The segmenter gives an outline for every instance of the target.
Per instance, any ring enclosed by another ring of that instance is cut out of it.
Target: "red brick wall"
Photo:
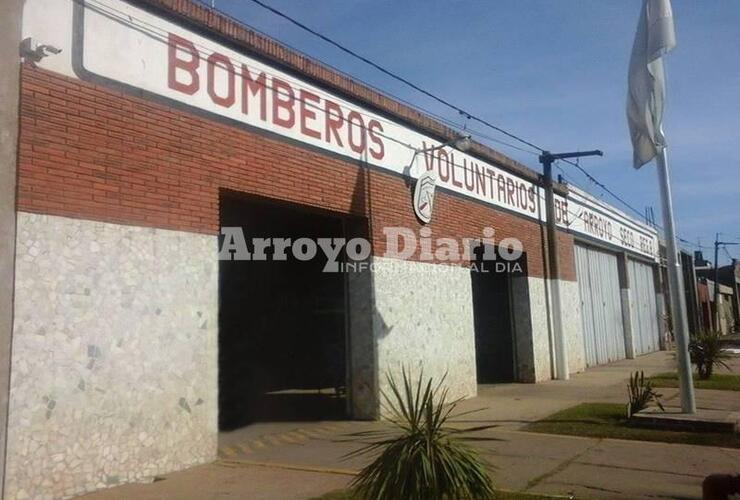
[[[23,66],[22,77],[18,210],[112,222],[214,234],[219,230],[219,189],[228,189],[369,218],[375,253],[382,255],[385,243],[382,226],[420,227],[413,214],[409,189],[399,176],[361,169],[358,165],[276,139],[228,125],[29,66]],[[516,237],[524,243],[530,276],[543,276],[543,236],[540,224],[448,193],[437,193],[431,237],[478,238],[486,225],[496,229],[495,238]],[[562,275],[567,279],[575,279],[572,236],[560,234]]]

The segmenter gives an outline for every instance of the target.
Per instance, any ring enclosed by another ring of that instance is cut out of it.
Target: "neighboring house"
[[[722,334],[726,335],[734,332],[737,324],[735,319],[733,306],[736,298],[733,288],[720,284],[718,288],[718,301],[715,305],[715,282],[706,278],[698,278],[697,287],[701,317],[701,330],[707,331],[711,330],[718,331]]]
[[[697,266],[696,271],[697,276],[704,279],[707,285],[708,301],[711,305],[712,315],[714,315],[717,310],[714,305],[714,280],[716,275],[719,284],[720,300],[720,326],[723,332],[731,333],[740,327],[740,263],[737,259],[733,259],[730,265],[720,267],[716,270],[710,266],[708,262],[704,261],[702,267]],[[716,318],[711,321],[712,326],[716,328]]]

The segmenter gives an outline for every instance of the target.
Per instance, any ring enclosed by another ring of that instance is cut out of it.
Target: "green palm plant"
[[[724,361],[731,356],[723,351],[720,333],[715,331],[709,331],[700,333],[689,341],[689,351],[691,362],[696,365],[699,378],[705,380],[711,378],[715,367],[719,366],[724,367],[729,370],[730,368]]]
[[[361,471],[352,484],[353,493],[359,498],[374,500],[481,500],[494,498],[493,484],[488,474],[488,465],[466,441],[475,439],[469,433],[493,427],[489,425],[469,428],[453,428],[448,425],[450,420],[473,412],[452,414],[460,400],[448,402],[448,390],[442,387],[446,376],[435,386],[431,378],[424,382],[422,373],[414,383],[403,368],[403,386],[399,386],[392,376],[386,374],[390,395],[382,390],[383,408],[390,416],[391,429],[357,434],[373,438],[368,445],[348,455],[353,456],[370,454],[377,455],[371,463]]]
[[[660,399],[662,395],[657,393],[652,386],[652,382],[648,379],[645,379],[643,370],[630,375],[630,379],[628,385],[628,392],[629,400],[627,412],[629,417],[646,408],[650,402],[655,402],[662,411],[665,411]]]

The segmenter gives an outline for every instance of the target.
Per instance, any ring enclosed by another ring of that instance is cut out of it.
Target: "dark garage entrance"
[[[267,250],[267,260],[220,261],[219,368],[219,425],[222,430],[231,430],[256,421],[313,420],[343,418],[346,414],[346,313],[345,274],[322,272],[326,259],[321,251],[312,260],[298,260],[288,251],[286,260],[274,260],[272,250]],[[330,238],[343,236],[345,223],[342,218],[295,206],[242,198],[230,194],[221,196],[221,227],[242,227],[249,250],[253,253],[252,238]]]
[[[500,267],[506,263],[497,265],[497,261],[483,260],[483,246],[478,246],[475,250],[475,257],[471,271],[474,319],[477,379],[479,384],[507,382],[516,381],[516,371],[510,297],[510,273]]]

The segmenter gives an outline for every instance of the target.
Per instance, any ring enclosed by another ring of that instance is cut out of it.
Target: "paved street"
[[[701,481],[708,473],[740,473],[740,450],[686,445],[547,435],[522,432],[521,426],[583,401],[625,402],[625,382],[631,370],[638,368],[649,374],[670,370],[673,356],[665,352],[634,359],[588,370],[566,382],[553,381],[540,384],[511,384],[480,387],[478,397],[465,402],[462,409],[483,408],[479,413],[468,416],[465,423],[473,425],[496,424],[495,429],[480,433],[480,437],[496,439],[477,444],[494,467],[495,482],[499,488],[555,494],[573,494],[578,498],[699,498]],[[382,425],[368,422],[318,422],[300,423],[260,424],[222,435],[219,460],[215,463],[168,475],[163,480],[145,485],[128,485],[84,496],[88,500],[104,500],[122,497],[204,499],[244,498],[253,499],[302,499],[346,486],[363,463],[361,459],[343,460],[343,455],[357,448],[358,442],[348,434]],[[698,391],[699,407],[740,409],[740,392]],[[677,390],[660,389],[668,405],[677,404]],[[733,364],[740,370],[740,359],[736,358]]]

